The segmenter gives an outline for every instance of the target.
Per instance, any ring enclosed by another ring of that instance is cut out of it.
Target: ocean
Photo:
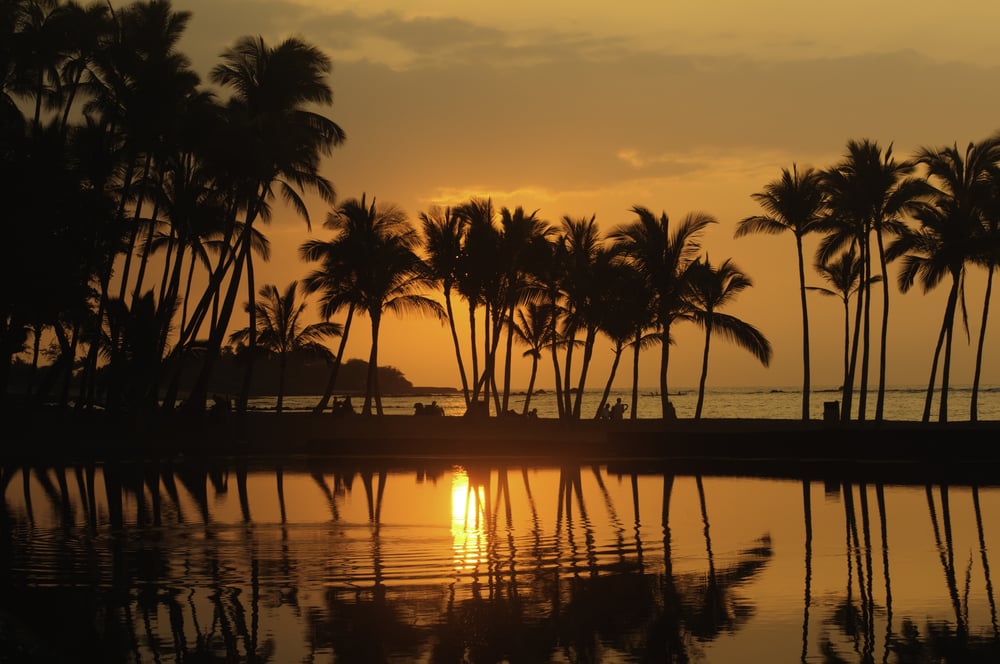
[[[777,419],[801,419],[801,388],[787,387],[719,387],[706,389],[702,417],[706,419],[733,419],[754,418]],[[413,414],[417,402],[426,404],[433,401],[442,407],[446,416],[462,416],[466,410],[461,391],[429,394],[383,397],[383,410],[388,415]],[[919,421],[923,415],[926,387],[914,386],[899,386],[886,389],[884,419],[896,421]],[[971,388],[967,386],[950,387],[948,398],[948,421],[966,421],[970,419]],[[1000,385],[980,386],[978,412],[978,420],[1000,420]],[[679,418],[693,418],[699,393],[696,387],[672,389],[670,400],[674,404]],[[810,418],[822,420],[826,402],[840,402],[841,395],[838,387],[813,387],[810,400]],[[639,389],[638,414],[639,419],[658,419],[661,415],[660,399],[656,387]],[[537,417],[554,418],[558,415],[555,391],[547,390],[531,395],[530,408],[537,408]],[[285,396],[284,409],[294,411],[310,411],[319,400],[318,396]],[[581,408],[583,418],[592,418],[595,414],[603,389],[585,390]],[[276,397],[258,397],[250,400],[249,407],[255,410],[274,409]],[[509,409],[522,412],[526,395],[523,390],[511,394]],[[865,419],[874,419],[877,392],[873,388],[869,393]],[[609,398],[612,404],[619,396],[625,404],[631,404],[631,390],[612,390]],[[932,421],[938,421],[939,398],[936,392],[932,408]],[[359,412],[363,401],[363,394],[351,394],[353,405]],[[857,415],[857,394],[855,394],[854,415]]]

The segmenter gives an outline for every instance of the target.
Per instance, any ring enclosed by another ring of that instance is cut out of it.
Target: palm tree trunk
[[[506,341],[504,371],[503,393],[502,402],[502,412],[506,413],[508,410],[511,385],[511,371],[513,347],[513,330],[514,308],[512,305],[506,312],[507,328],[507,336]]]
[[[632,388],[631,419],[637,419],[638,401],[639,362],[640,358],[641,334],[641,329],[637,328],[633,344]]]
[[[555,333],[554,324],[551,335],[550,350],[554,371],[554,380],[558,419],[564,419],[565,413],[563,398],[563,387],[561,377],[561,370],[559,362],[557,343]]]
[[[933,355],[931,371],[928,387],[925,397],[925,403],[922,418],[922,422],[929,422],[934,390],[934,386],[936,381],[936,374],[941,352],[946,335],[947,319],[947,306],[946,312],[941,326]]]
[[[470,345],[472,358],[472,375],[475,381],[473,387],[470,403],[478,402],[479,396],[479,365],[476,332],[476,319],[475,312],[476,306],[473,298],[469,298],[469,323]]]
[[[283,351],[279,353],[279,374],[278,391],[276,405],[276,413],[281,414],[283,407],[283,397],[285,389],[285,385],[287,358],[287,353]]]
[[[662,411],[661,418],[666,419],[668,415],[669,402],[668,384],[667,375],[669,363],[669,321],[662,323],[661,338],[661,356],[659,381],[661,406]]]
[[[858,420],[863,422],[866,418],[870,350],[871,288],[871,263],[870,240],[866,232],[865,240],[864,283],[865,296],[864,303],[861,372],[859,389]]]
[[[950,375],[951,354],[953,338],[954,316],[954,306],[953,306],[947,329],[944,350],[944,359],[942,369],[942,376],[941,393],[939,407],[939,422],[947,422],[948,418],[948,398]]]
[[[445,287],[444,292],[446,309],[448,317],[449,325],[457,360],[466,408],[470,406],[470,390],[464,364],[458,335],[455,320],[452,302],[450,294],[451,292],[451,287]]]
[[[155,227],[159,212],[159,204],[158,201],[154,203],[146,239],[141,253],[138,273],[132,295],[132,306],[138,301],[141,291],[145,272],[147,267],[153,239],[155,232]],[[160,177],[160,185],[162,186],[164,179],[164,175],[161,170]]]
[[[970,421],[975,422],[978,420],[978,400],[985,338],[994,270],[994,264],[988,265],[988,275],[979,335],[977,346],[977,351],[975,369],[971,395],[970,412]]]
[[[802,241],[801,234],[795,233],[796,242],[799,278],[800,284],[800,297],[802,314],[803,336],[803,388],[801,417],[804,421],[810,419],[810,398],[811,386],[810,363],[810,345],[805,275]]]
[[[523,408],[522,415],[528,415],[529,411],[529,406],[537,373],[538,359],[538,355],[532,355],[532,364],[530,376]]]
[[[129,233],[129,239],[119,287],[119,299],[124,302],[128,284],[131,261],[134,251],[139,228],[139,222],[144,199],[144,196],[140,194],[137,198],[135,210],[133,216],[133,223]],[[141,181],[144,184],[148,178],[152,163],[152,156],[150,152],[146,154]],[[116,344],[117,342],[116,335],[111,336]],[[126,192],[122,192],[122,197],[126,196]],[[127,187],[131,183],[126,183]]]
[[[571,368],[575,343],[576,332],[575,328],[567,330],[566,341],[567,346],[565,357],[565,364],[563,368],[564,376],[563,383],[565,387],[563,398],[564,402],[563,407],[565,416],[572,419],[573,410],[572,405],[571,372]]]
[[[382,416],[383,412],[380,391],[378,381],[378,342],[380,323],[380,315],[376,312],[369,312],[371,323],[371,330],[372,338],[366,385],[366,392],[362,410],[362,414],[370,417],[373,400],[375,405],[377,415]]]
[[[324,393],[319,403],[314,407],[313,412],[317,414],[322,413],[326,408],[335,388],[339,370],[346,347],[355,308],[353,303],[349,306],[337,354],[333,362],[330,373]]]
[[[617,342],[614,354],[613,361],[605,387],[603,391],[601,400],[597,407],[594,418],[599,419],[601,411],[608,401],[624,347],[622,343]]]
[[[710,344],[712,327],[710,318],[706,323],[706,332],[703,356],[702,369],[699,384],[699,390],[694,419],[700,419],[703,405],[705,386],[708,372]],[[711,311],[708,315],[711,316]]]
[[[581,366],[577,391],[573,406],[573,419],[579,420],[581,416],[582,400],[587,376],[593,353],[593,349],[596,339],[597,328],[592,326],[587,329],[584,346],[584,354]]]
[[[889,281],[883,239],[881,229],[876,229],[876,236],[878,247],[882,281],[883,299],[883,305],[880,340],[879,383],[876,405],[875,421],[879,422],[883,420],[885,392],[887,351],[887,339],[890,303],[889,298]]]
[[[247,362],[237,410],[240,413],[245,413],[252,384],[258,349],[257,338],[257,323],[256,294],[252,251],[247,247],[246,265],[248,298],[247,308],[249,320],[247,350]]]
[[[867,296],[865,289],[859,287],[857,294],[858,298],[855,313],[855,321],[851,352],[850,362],[847,379],[842,387],[842,396],[843,408],[841,414],[841,421],[846,422],[851,419],[853,392],[861,327],[861,322],[863,311],[863,303]],[[864,256],[865,249],[862,243],[861,252]]]

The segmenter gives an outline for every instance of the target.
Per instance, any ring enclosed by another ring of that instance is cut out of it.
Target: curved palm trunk
[[[871,266],[870,241],[866,233],[865,244],[864,280],[866,296],[864,302],[861,372],[859,389],[858,412],[858,420],[863,422],[866,418],[868,387],[868,379],[870,359],[871,292]]]
[[[133,216],[133,225],[129,232],[129,240],[125,255],[125,261],[122,270],[121,280],[119,286],[119,299],[124,302],[127,291],[131,262],[135,247],[137,237],[139,230],[139,224],[144,198],[140,193],[136,202],[136,206]],[[148,178],[152,163],[152,157],[151,153],[147,153],[140,182],[145,183]],[[116,334],[112,338],[116,340]]]
[[[606,403],[608,402],[610,393],[620,361],[624,346],[621,342],[616,342],[616,346],[612,366],[610,370],[608,379],[602,394],[602,397],[595,412],[595,419],[599,418],[601,411]]]
[[[470,403],[477,402],[479,398],[480,386],[479,364],[476,333],[476,316],[475,314],[476,306],[473,299],[469,299],[469,323],[470,345],[472,360],[472,374],[474,381]]]
[[[241,413],[246,412],[250,390],[252,384],[258,349],[257,342],[257,319],[255,282],[253,264],[253,256],[248,246],[247,250],[246,265],[248,296],[248,306],[249,325],[247,362],[237,410]]]
[[[887,346],[887,339],[890,303],[889,299],[889,283],[883,239],[881,230],[877,228],[876,233],[882,281],[883,301],[880,341],[879,384],[876,403],[875,421],[883,421],[886,376]]]
[[[810,420],[811,378],[810,355],[810,347],[807,300],[803,251],[801,234],[795,233],[798,267],[800,286],[800,297],[802,313],[803,337],[803,388],[801,416],[803,420]]]
[[[855,311],[855,323],[851,351],[850,364],[847,379],[842,387],[842,396],[843,408],[841,414],[841,421],[848,422],[851,418],[854,384],[861,327],[862,316],[864,309],[864,300],[868,297],[864,288],[859,288],[857,292],[858,298]],[[866,251],[865,243],[861,243],[861,252],[863,257]]]
[[[455,322],[453,307],[450,293],[451,291],[450,287],[445,287],[444,292],[445,302],[449,325],[457,360],[465,403],[467,408],[470,404],[470,390],[462,355],[459,339]]]
[[[514,315],[514,307],[510,307],[506,312],[507,328],[507,335],[505,345],[504,378],[503,385],[502,408],[502,412],[506,413],[508,410],[511,385],[511,371],[513,347],[513,327],[512,323]]]
[[[380,322],[380,314],[370,312],[372,339],[366,386],[366,392],[362,410],[362,414],[370,416],[372,412],[372,406],[373,400],[378,417],[383,415],[383,410],[378,378],[378,345]]]
[[[709,362],[710,343],[712,330],[711,317],[711,312],[709,312],[709,317],[706,326],[706,332],[703,356],[702,367],[699,384],[699,390],[694,419],[700,419],[703,405],[705,388],[707,377]]]
[[[576,329],[567,330],[567,345],[565,359],[565,364],[563,368],[564,375],[563,382],[565,389],[563,396],[563,410],[567,418],[572,418],[573,414],[571,368],[576,338]]]
[[[233,311],[246,259],[250,251],[250,231],[251,225],[248,220],[242,236],[235,261],[230,281],[226,294],[219,311],[219,316],[212,329],[203,365],[184,407],[190,412],[203,412],[205,408],[208,384],[211,378],[221,348],[223,337]]]
[[[978,400],[985,338],[994,271],[994,264],[988,265],[988,275],[982,316],[977,348],[976,361],[972,388],[970,408],[970,421],[974,422],[978,420]]]
[[[850,331],[850,317],[849,296],[845,296],[843,300],[844,312],[844,337],[843,360],[843,367],[842,390],[844,385],[846,385],[849,379]]]
[[[557,344],[555,334],[553,329],[550,346],[550,352],[552,360],[554,372],[554,381],[556,397],[558,418],[563,420],[565,413],[562,392],[563,394],[563,386],[561,376],[561,370],[559,362]]]
[[[584,347],[584,355],[581,367],[577,391],[573,406],[573,419],[580,419],[581,415],[582,399],[585,387],[586,380],[593,353],[593,348],[596,341],[596,328],[590,326],[587,331]]]
[[[660,385],[660,396],[662,413],[661,418],[666,419],[668,415],[669,403],[668,383],[667,374],[669,362],[669,332],[670,326],[668,321],[661,331],[661,356],[659,381]]]
[[[942,349],[945,353],[945,359],[942,371],[941,403],[939,414],[940,421],[946,421],[947,415],[947,392],[948,378],[947,373],[950,368],[950,357],[951,333],[957,301],[959,285],[959,279],[953,276],[953,283],[950,289],[943,321],[937,344],[935,349],[930,381],[925,399],[925,406],[922,422],[929,422],[937,367]]]
[[[140,296],[143,282],[149,259],[156,224],[159,212],[159,203],[155,201],[153,208],[145,241],[142,248],[136,280],[132,294],[132,307],[137,302]],[[162,186],[164,176],[162,172],[160,174],[160,185]]]
[[[532,362],[530,376],[523,408],[522,415],[528,415],[529,411],[529,406],[533,391],[534,384],[536,379],[539,354],[534,354],[532,357]]]
[[[638,406],[638,394],[639,366],[641,339],[641,330],[637,327],[633,345],[632,385],[632,393],[631,412],[630,419],[634,420],[638,418],[637,414]]]
[[[335,357],[325,389],[319,403],[314,407],[313,412],[317,414],[321,413],[326,409],[335,388],[340,366],[341,366],[349,335],[351,325],[356,305],[352,304],[349,307],[336,357]]]

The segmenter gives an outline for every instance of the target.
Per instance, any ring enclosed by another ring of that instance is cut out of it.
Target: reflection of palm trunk
[[[942,519],[945,531],[945,541],[942,543],[931,485],[926,485],[929,512],[932,520],[936,546],[937,546],[956,619],[957,636],[962,639],[967,634],[962,616],[961,606],[954,567],[954,559],[950,517],[950,510],[947,485],[941,485],[940,492],[942,507]]]
[[[802,488],[803,496],[803,509],[805,532],[805,541],[804,545],[805,559],[804,604],[802,635],[802,642],[801,661],[806,663],[808,648],[809,613],[811,600],[812,530],[811,503],[811,483],[807,480],[803,480]]]
[[[276,484],[280,515],[281,523],[285,524],[287,520],[286,517],[286,509],[284,493],[283,476],[283,469],[279,466],[276,470]]]
[[[892,597],[890,580],[889,553],[887,534],[887,522],[884,491],[884,486],[880,483],[875,485],[879,510],[883,565],[885,581],[886,628],[884,651],[883,661],[888,661],[890,646],[893,640],[892,623],[893,618],[892,609]]]
[[[997,609],[992,585],[990,569],[984,533],[978,486],[972,486],[972,492],[979,543],[986,586],[987,597],[990,607],[991,622],[994,632],[994,639],[1000,639],[1000,627],[998,627]]]
[[[865,606],[865,650],[866,658],[870,660],[874,647],[874,614],[875,610],[873,592],[873,571],[869,510],[867,498],[867,486],[862,482],[859,486],[859,494],[861,503],[865,559],[865,569],[866,577],[865,594],[867,600]]]

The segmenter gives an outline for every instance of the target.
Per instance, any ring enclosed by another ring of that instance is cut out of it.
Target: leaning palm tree
[[[925,291],[931,290],[947,276],[952,277],[944,316],[935,349],[922,421],[929,421],[939,359],[943,349],[939,419],[946,422],[952,341],[955,316],[960,304],[963,312],[963,322],[968,330],[964,302],[964,284],[967,264],[980,262],[983,253],[985,229],[983,223],[985,205],[992,188],[990,172],[993,162],[988,151],[981,151],[971,143],[963,155],[956,146],[934,149],[925,148],[919,151],[918,160],[925,165],[936,189],[930,203],[919,208],[915,216],[921,227],[904,235],[891,247],[891,255],[902,255],[903,264],[899,277],[900,289],[906,293],[919,278]]]
[[[707,256],[694,265],[688,298],[691,306],[692,319],[705,329],[705,341],[695,418],[700,420],[708,371],[710,343],[713,332],[721,333],[723,337],[733,342],[752,353],[765,367],[769,364],[772,353],[771,345],[758,329],[738,318],[718,312],[720,308],[732,302],[739,293],[752,286],[752,281],[728,258],[717,267],[712,265]]]
[[[671,327],[674,322],[686,318],[689,313],[686,297],[690,279],[690,271],[700,249],[700,237],[708,225],[717,223],[713,216],[698,212],[689,214],[672,230],[665,212],[658,218],[647,208],[635,206],[631,209],[638,217],[633,223],[616,227],[609,236],[626,261],[640,274],[655,305],[655,323],[661,346],[659,381],[662,417],[668,418],[670,410],[667,375],[671,340]]]
[[[305,299],[296,300],[298,281],[291,281],[281,293],[275,285],[266,284],[261,287],[259,293],[260,299],[256,303],[256,317],[263,323],[257,339],[257,346],[277,356],[279,367],[279,378],[276,408],[277,413],[282,413],[286,369],[289,356],[299,350],[329,357],[329,351],[321,341],[325,338],[342,334],[341,326],[327,321],[304,325],[302,319],[307,304]],[[230,343],[246,343],[249,337],[250,328],[244,328],[230,334]],[[250,347],[249,352],[253,353],[256,349]]]
[[[791,231],[795,239],[798,264],[803,333],[803,388],[801,416],[804,421],[810,418],[810,344],[802,238],[807,234],[816,231],[825,214],[825,199],[820,186],[820,172],[808,167],[801,174],[794,163],[791,170],[782,169],[781,177],[767,184],[763,191],[751,195],[764,210],[765,214],[748,217],[740,221],[734,237],[757,233],[776,234]]]
[[[327,76],[332,66],[328,57],[315,47],[295,38],[288,38],[272,48],[260,37],[243,37],[223,53],[221,62],[211,72],[212,81],[233,91],[228,107],[229,135],[245,139],[229,141],[227,155],[232,172],[227,175],[234,196],[245,217],[230,281],[211,334],[205,363],[188,400],[190,408],[204,408],[205,392],[224,333],[229,324],[243,272],[247,271],[250,306],[249,345],[255,346],[256,328],[250,242],[255,220],[269,218],[271,201],[278,195],[309,223],[309,216],[301,192],[311,190],[330,203],[334,199],[333,185],[319,173],[320,158],[346,139],[343,130],[333,121],[312,109],[312,104],[331,105],[332,93]],[[241,407],[252,372],[252,362],[248,367]],[[217,288],[221,283],[221,276],[214,281]]]

